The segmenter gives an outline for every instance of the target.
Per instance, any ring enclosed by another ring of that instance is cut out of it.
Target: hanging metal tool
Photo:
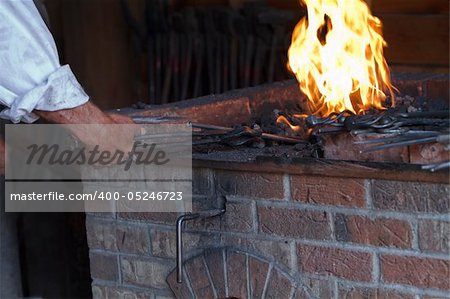
[[[223,215],[226,211],[226,200],[225,196],[221,195],[217,197],[216,203],[217,207],[209,210],[200,211],[200,212],[184,214],[177,219],[176,226],[176,232],[177,240],[176,244],[177,248],[176,252],[177,258],[176,262],[177,278],[177,283],[182,283],[183,279],[182,271],[183,267],[183,226],[185,222],[190,221],[197,219],[208,219],[216,217]]]

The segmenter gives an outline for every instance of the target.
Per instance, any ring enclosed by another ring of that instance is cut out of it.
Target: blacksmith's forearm
[[[34,113],[52,123],[63,124],[94,124],[111,123],[110,117],[99,109],[98,107],[89,101],[88,102],[80,106],[71,109],[67,109],[55,111],[43,111],[35,110]]]

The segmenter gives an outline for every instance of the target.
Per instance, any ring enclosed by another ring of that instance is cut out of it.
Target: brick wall
[[[283,172],[281,165],[273,165],[262,172],[259,164],[247,165],[259,173],[198,168],[194,172],[194,210],[207,209],[217,194],[227,194],[227,213],[218,219],[188,223],[184,236],[185,260],[195,265],[195,258],[212,249],[231,248],[268,262],[302,286],[304,292],[295,292],[295,298],[449,298],[450,268],[450,205],[448,184],[420,183],[416,181],[442,181],[443,174],[432,174],[416,171],[407,174],[413,182],[406,182],[402,172],[390,176],[393,165],[384,165],[385,170],[373,169],[364,165],[355,166],[350,163],[319,163],[320,172],[314,163],[302,161],[302,165],[292,165]],[[166,279],[175,268],[175,222],[178,215],[174,213],[126,213],[120,214],[90,214],[87,218],[88,239],[90,248],[94,296],[98,298],[174,298]],[[276,108],[281,110],[306,101],[300,94],[295,80],[235,91],[222,95],[214,95],[156,109],[129,111],[134,116],[182,116],[198,122],[227,126],[248,122]],[[447,108],[449,101],[448,75],[396,74],[393,79],[401,94],[425,100],[435,109]],[[195,288],[206,286],[193,278],[178,289],[183,299],[188,298]],[[417,152],[414,163],[424,162]],[[362,175],[368,175],[367,179],[348,178]],[[275,281],[266,281],[268,286],[277,285]],[[305,175],[288,175],[289,171]],[[216,285],[215,295],[221,293]],[[301,172],[290,171],[302,167]],[[333,177],[330,172],[341,174]]]
[[[266,259],[302,286],[301,298],[450,298],[450,185],[442,184],[296,175],[277,173],[258,173],[205,169],[194,169],[194,209],[206,209],[215,193],[225,194],[227,198],[227,213],[219,218],[188,223],[185,235],[185,261],[202,253],[207,249],[229,247]],[[100,298],[163,298],[174,297],[165,279],[175,268],[175,214],[92,214],[87,217],[88,240],[91,254],[91,270],[94,296]],[[197,281],[193,276],[186,286],[192,291]]]

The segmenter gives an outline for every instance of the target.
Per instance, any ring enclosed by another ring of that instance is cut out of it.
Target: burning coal
[[[288,67],[296,76],[302,91],[309,99],[309,107],[312,113],[322,116],[326,116],[334,112],[338,113],[345,110],[360,114],[369,108],[384,109],[383,105],[389,94],[394,104],[394,96],[388,67],[383,54],[383,48],[387,46],[382,35],[382,22],[376,17],[372,16],[369,8],[363,0],[303,0],[307,7],[307,16],[298,23],[292,35],[292,42],[288,54],[289,60]]]

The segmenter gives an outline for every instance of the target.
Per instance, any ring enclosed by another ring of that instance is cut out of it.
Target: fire
[[[361,0],[303,0],[307,7],[307,16],[298,23],[293,33],[291,46],[288,53],[290,70],[295,74],[301,89],[308,98],[311,112],[323,116],[336,112],[347,110],[357,113],[361,113],[370,108],[382,109],[387,96],[385,92],[389,93],[394,102],[393,87],[391,83],[389,70],[383,54],[383,47],[387,46],[381,34],[382,24],[378,18],[371,15],[370,10],[366,3]]]
[[[301,128],[300,126],[291,124],[287,118],[283,116],[279,116],[277,119],[277,123],[280,123],[285,125],[290,128],[293,132],[298,132],[302,129]]]

